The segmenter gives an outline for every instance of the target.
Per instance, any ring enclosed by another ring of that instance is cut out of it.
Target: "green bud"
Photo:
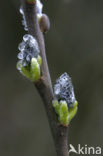
[[[39,65],[40,67],[42,63],[42,61],[41,56],[39,54],[37,60],[37,61]]]
[[[62,101],[60,102],[60,106],[59,119],[61,124],[68,125],[68,107],[66,101]]]
[[[76,115],[77,111],[78,102],[76,100],[75,102],[73,106],[74,107],[69,107],[69,109],[66,101],[60,101],[60,102],[56,100],[53,101],[53,106],[57,115],[58,115],[58,119],[61,124],[67,126],[68,126],[68,125],[74,116]]]
[[[69,123],[76,114],[78,109],[77,105],[78,107],[78,103],[79,102],[75,101],[74,106],[70,108],[69,107],[68,113],[69,111],[68,118]]]
[[[42,60],[40,56],[37,57],[39,58],[32,58],[31,61],[30,65],[26,66],[23,66],[21,61],[18,61],[17,65],[17,69],[21,72],[20,73],[30,80],[35,82],[36,81],[40,78],[40,69],[41,63],[42,61],[40,60]]]
[[[40,67],[38,62],[36,58],[32,58],[31,63],[31,70],[30,68],[31,72],[32,80],[35,81],[37,81],[40,77]]]
[[[59,112],[60,106],[57,100],[54,100],[53,103],[53,107],[55,108],[55,112],[59,115]]]

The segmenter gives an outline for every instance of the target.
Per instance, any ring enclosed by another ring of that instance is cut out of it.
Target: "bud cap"
[[[74,91],[74,90],[71,79],[67,73],[65,73],[61,75],[57,80],[54,86],[54,91],[55,97],[59,100],[57,101],[64,100],[67,102],[68,107],[73,107],[76,100],[75,98]]]
[[[18,48],[20,51],[20,52],[17,57],[18,57],[18,59],[22,61],[22,66],[24,67],[29,65],[31,61],[32,58],[37,58],[40,52],[39,49],[38,44],[35,38],[32,36],[28,34],[27,34],[23,36],[23,41],[19,44]]]

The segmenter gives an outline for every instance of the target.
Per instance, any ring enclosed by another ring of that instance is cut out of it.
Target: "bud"
[[[41,61],[42,61],[40,56],[39,54],[40,52],[37,41],[34,37],[28,34],[26,34],[25,36],[24,34],[23,40],[19,45],[18,50],[19,48],[20,52],[17,57],[18,57],[19,60],[17,64],[17,68],[24,76],[33,81],[37,81],[40,77],[40,71]]]
[[[78,106],[78,102],[76,101],[75,100],[74,106],[68,109],[68,105],[67,105],[66,101],[60,100],[62,101],[53,100],[52,104],[53,102],[53,106],[57,115],[58,115],[58,119],[61,125],[62,124],[64,126],[68,126],[71,120],[73,119],[77,112],[78,107],[76,106]]]
[[[50,22],[48,16],[46,14],[42,14],[41,19],[40,17],[39,23],[41,31],[41,32],[45,33],[46,32],[50,29]]]
[[[78,103],[75,98],[74,91],[71,79],[67,73],[62,74],[58,79],[57,79],[55,84],[54,86],[54,90],[55,100],[53,100],[53,106],[57,115],[58,115],[58,119],[61,124],[65,126],[69,126],[68,125],[72,119],[76,114],[77,113]]]

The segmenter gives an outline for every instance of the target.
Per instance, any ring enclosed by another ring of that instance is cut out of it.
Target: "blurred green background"
[[[43,0],[44,8],[43,12],[45,12],[50,18],[51,24],[51,28],[45,37],[47,57],[52,80],[54,84],[56,78],[66,71],[72,78],[77,99],[79,103],[79,109],[77,115],[70,124],[68,141],[77,148],[77,144],[92,146],[103,146],[103,0]],[[43,104],[33,84],[20,75],[16,68],[18,50],[17,48],[22,39],[22,36],[26,33],[21,24],[21,16],[19,13],[19,9],[20,5],[19,0],[10,0],[8,1],[1,1],[0,4],[1,8],[0,9],[0,156],[35,156],[56,156],[56,154],[52,138]]]

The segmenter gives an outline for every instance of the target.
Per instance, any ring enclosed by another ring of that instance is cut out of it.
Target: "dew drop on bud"
[[[24,53],[20,52],[17,57],[18,57],[18,59],[22,60],[23,58],[23,54]]]
[[[30,34],[25,34],[23,37],[24,42],[31,41],[29,42],[34,42],[32,40],[34,39],[33,36],[29,35]]]
[[[22,51],[25,49],[25,43],[23,42],[21,42],[18,47],[19,50]]]

